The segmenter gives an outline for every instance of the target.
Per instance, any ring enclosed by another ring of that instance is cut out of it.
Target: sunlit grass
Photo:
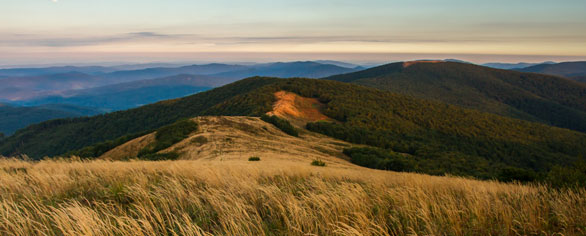
[[[28,162],[9,159],[0,159],[0,234],[5,235],[291,235],[553,235],[584,235],[586,231],[586,190],[552,190],[542,186],[529,186],[480,181],[450,177],[441,177],[341,167],[317,167],[302,163],[265,160],[261,162],[252,163],[245,159],[241,161],[166,161],[160,162],[138,161],[125,162],[48,160],[39,162]]]

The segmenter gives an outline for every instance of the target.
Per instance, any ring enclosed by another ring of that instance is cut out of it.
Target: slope
[[[91,108],[67,105],[63,105],[47,104],[47,105],[28,107],[21,107],[5,105],[0,105],[0,133],[4,133],[6,135],[10,135],[17,130],[28,126],[34,124],[49,120],[61,118],[88,116],[95,115],[101,113],[101,111]]]
[[[381,89],[425,99],[430,99],[501,115],[538,122],[579,131],[586,131],[586,85],[567,80],[559,77],[494,69],[468,64],[449,62],[426,63],[422,62],[406,62],[389,64],[358,72],[324,78],[326,79],[353,83]]]
[[[342,155],[343,148],[350,146],[350,144],[311,132],[304,132],[297,138],[286,134],[272,125],[256,117],[222,116],[204,116],[191,119],[199,125],[199,129],[180,142],[160,152],[163,153],[172,152],[179,153],[179,159],[200,160],[220,160],[224,161],[233,160],[246,160],[252,156],[260,157],[262,161],[276,162],[281,161],[310,163],[313,159],[321,159],[329,165],[337,165],[350,166],[350,163],[342,159],[346,156]],[[154,142],[154,132],[132,140],[109,151],[100,156],[101,159],[117,160],[137,157],[140,150]]]

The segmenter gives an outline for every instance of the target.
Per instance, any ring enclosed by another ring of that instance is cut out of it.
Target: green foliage
[[[25,107],[5,106],[0,106],[0,132],[9,135],[13,134],[14,132],[27,126],[49,120],[71,117],[81,117],[91,115],[95,115],[103,112],[98,109],[89,108],[70,105],[51,105],[29,106]]]
[[[182,120],[173,124],[165,126],[157,130],[155,134],[155,141],[144,148],[139,152],[138,157],[140,158],[152,160],[158,160],[165,157],[164,155],[170,155],[171,159],[176,159],[175,154],[172,155],[168,153],[162,154],[156,154],[160,151],[166,149],[188,137],[188,135],[198,129],[198,124],[191,120]]]
[[[142,158],[140,159],[154,161],[173,160],[177,160],[179,156],[179,154],[175,152],[171,152],[167,153],[149,153],[139,157]]]
[[[284,132],[292,136],[297,137],[299,136],[297,129],[294,127],[286,120],[273,115],[274,116],[269,116],[265,114],[264,113],[261,117],[262,120],[273,125]]]
[[[469,64],[450,62],[443,63],[423,63],[415,64],[405,68],[402,63],[389,64],[358,72],[329,77],[325,79],[353,83],[425,99],[441,101],[451,104],[515,118],[538,122],[579,131],[586,131],[586,84],[577,83],[554,76],[495,69]]]
[[[411,160],[403,155],[385,150],[376,148],[364,147],[366,148],[354,148],[344,149],[343,153],[351,158],[351,162],[358,165],[370,168],[377,169],[397,171],[406,172],[410,171],[414,171],[414,160]]]
[[[0,132],[0,141],[4,139],[5,137],[4,133]]]
[[[506,167],[501,170],[498,176],[498,180],[500,181],[507,182],[515,181],[524,182],[531,182],[536,180],[537,176],[535,172],[531,170],[524,169],[512,167]]]
[[[260,157],[253,156],[255,157],[250,157],[249,156],[248,161],[260,161]]]
[[[586,187],[586,161],[581,160],[577,162],[572,165],[568,166],[557,166],[552,169],[548,174],[546,178],[546,182],[553,186],[566,187]]]
[[[313,160],[311,163],[312,167],[313,166],[325,167],[326,165],[326,163],[320,160]]]

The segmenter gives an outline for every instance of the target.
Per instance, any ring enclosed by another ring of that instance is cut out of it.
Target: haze
[[[312,1],[306,0],[200,1],[178,0],[169,1],[151,0],[2,0],[0,7],[0,65],[63,63],[91,63],[109,61],[131,61],[136,62],[167,61],[276,61],[322,59],[332,59],[359,62],[387,61],[432,58],[455,58],[477,62],[499,61],[504,62],[581,60],[586,59],[586,0],[568,0],[561,4],[556,1],[535,0],[529,1],[474,1],[454,0],[436,1],[432,0],[412,1],[371,0],[359,1],[336,0]]]

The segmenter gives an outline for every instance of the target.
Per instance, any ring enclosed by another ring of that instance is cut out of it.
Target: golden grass
[[[379,171],[350,167],[313,167],[306,163],[281,161],[277,162],[219,161],[178,161],[158,162],[136,161],[127,162],[50,160],[38,162],[28,162],[9,159],[0,159],[0,234],[7,235],[429,235],[586,235],[586,190],[555,191],[542,186],[528,186],[479,181],[450,177],[437,177]]]

